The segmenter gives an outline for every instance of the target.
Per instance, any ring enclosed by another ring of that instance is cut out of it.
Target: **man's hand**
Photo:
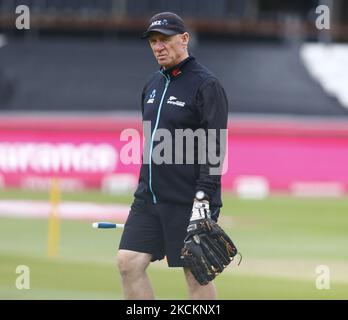
[[[210,218],[210,215],[209,202],[206,200],[199,201],[195,199],[193,205],[191,215],[190,222],[207,218]]]
[[[238,252],[232,241],[224,231],[210,218],[209,202],[205,200],[201,201],[194,200],[191,217],[189,225],[187,229],[187,235],[184,241],[184,246],[181,253],[181,256],[184,260],[185,267],[189,268],[196,279],[201,285],[205,285],[215,278],[218,274],[222,272],[227,265],[233,260],[233,258]]]

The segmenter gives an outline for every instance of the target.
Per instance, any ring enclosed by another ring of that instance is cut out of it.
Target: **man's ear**
[[[190,37],[188,32],[186,32],[182,34],[183,47],[184,46],[186,48],[188,47],[189,39]]]

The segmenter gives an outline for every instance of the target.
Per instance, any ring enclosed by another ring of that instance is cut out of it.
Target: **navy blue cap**
[[[143,34],[142,38],[148,38],[151,32],[158,32],[166,35],[170,35],[181,34],[186,32],[186,28],[184,22],[182,18],[175,14],[170,12],[163,12],[153,16],[149,21],[147,30]]]

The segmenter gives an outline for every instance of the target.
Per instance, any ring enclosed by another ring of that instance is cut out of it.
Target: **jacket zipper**
[[[157,198],[154,193],[152,187],[152,153],[154,138],[159,122],[160,114],[165,95],[170,82],[170,78],[167,78],[161,71],[160,73],[165,77],[166,81],[165,86],[161,99],[157,114],[156,122],[155,125],[151,138],[150,150],[149,155],[149,187],[153,197],[153,203],[156,204],[157,202]]]

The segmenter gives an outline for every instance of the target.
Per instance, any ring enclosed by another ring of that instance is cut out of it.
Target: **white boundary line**
[[[101,204],[89,202],[75,202],[63,201],[58,206],[58,213],[60,218],[76,220],[109,220],[121,222],[125,221],[127,219],[129,211],[129,206],[117,204],[118,205]],[[0,200],[0,217],[27,218],[48,218],[51,210],[51,206],[49,202],[44,201],[8,200]]]

